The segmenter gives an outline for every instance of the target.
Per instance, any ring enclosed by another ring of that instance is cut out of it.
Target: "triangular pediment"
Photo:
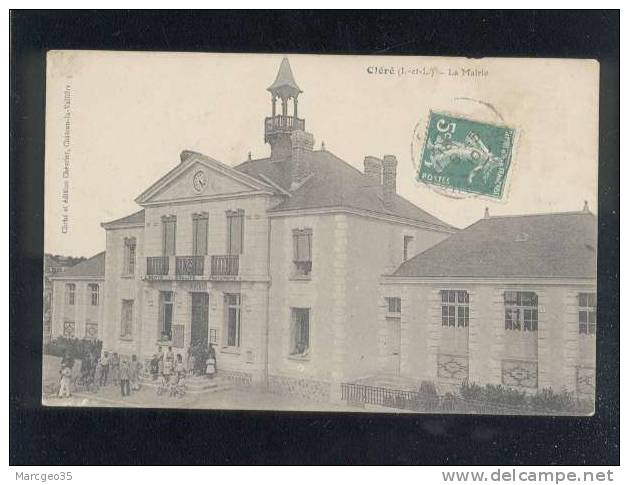
[[[267,192],[271,193],[275,190],[271,186],[215,160],[200,154],[187,152],[185,159],[176,167],[156,182],[139,196],[135,201],[141,205],[146,205],[198,199],[208,199],[239,194]]]

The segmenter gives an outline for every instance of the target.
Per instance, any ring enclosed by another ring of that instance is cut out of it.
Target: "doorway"
[[[396,375],[400,374],[401,335],[401,323],[399,318],[387,318],[386,321],[387,325],[387,329],[385,341],[386,372]]]
[[[191,343],[195,342],[200,343],[206,348],[208,344],[209,305],[209,297],[208,293],[193,292],[191,295]]]

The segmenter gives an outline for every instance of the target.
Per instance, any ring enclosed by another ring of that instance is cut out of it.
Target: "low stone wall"
[[[328,382],[308,379],[303,379],[277,375],[269,375],[268,387],[268,391],[277,394],[286,395],[290,395],[319,402],[330,402],[332,395],[332,384]]]

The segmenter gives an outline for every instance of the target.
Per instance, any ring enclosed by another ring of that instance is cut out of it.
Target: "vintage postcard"
[[[48,406],[95,406],[355,412],[586,415],[594,413],[597,311],[598,63],[592,60],[173,53],[141,52],[51,51],[47,57],[45,212],[45,291],[42,402]]]

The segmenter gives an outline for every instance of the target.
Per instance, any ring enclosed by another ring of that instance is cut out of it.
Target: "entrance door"
[[[401,336],[401,326],[399,318],[387,318],[387,334],[385,342],[385,353],[387,361],[386,365],[387,367],[386,371],[399,376],[400,370]]]
[[[190,294],[192,295],[191,313],[191,342],[197,342],[201,343],[206,347],[208,343],[208,330],[209,308],[209,295],[206,293],[198,293],[194,292]]]

